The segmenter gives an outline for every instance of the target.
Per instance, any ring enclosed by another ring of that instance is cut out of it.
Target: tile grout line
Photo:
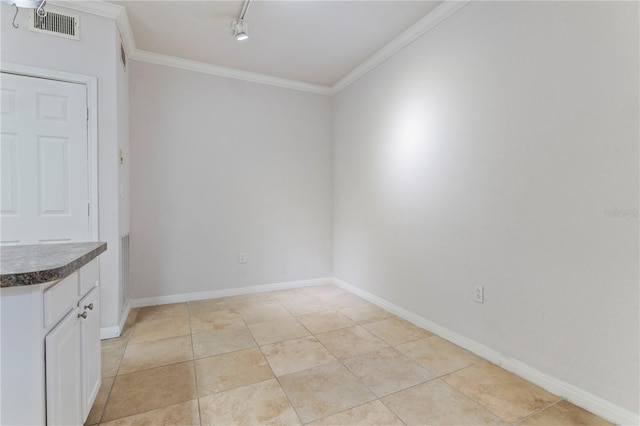
[[[326,364],[322,364],[321,366],[327,365],[336,362],[343,366],[356,380],[359,383],[365,387],[375,398],[373,400],[365,402],[354,407],[351,407],[329,415],[316,419],[311,422],[305,424],[309,424],[331,416],[339,414],[348,411],[352,409],[372,402],[379,399],[375,393],[365,384],[344,364],[343,360],[339,358],[319,339],[317,337],[318,334],[330,333],[330,332],[342,330],[353,327],[360,326],[358,323],[352,320],[355,324],[355,325],[317,333],[315,334],[310,331],[304,324],[298,320],[309,332],[314,339],[329,353],[334,357],[334,361]],[[335,312],[340,312],[337,308]],[[309,370],[307,369],[303,370],[300,371]]]
[[[560,399],[548,405],[529,414],[523,417],[518,419],[512,423],[512,425],[516,425],[531,417],[548,409],[558,404],[562,401],[564,401],[564,398],[560,398]]]
[[[387,348],[382,349],[375,351],[366,352],[355,356],[343,359],[336,357],[337,360],[351,375],[375,397],[375,399],[358,405],[321,418],[313,421],[317,421],[338,414],[343,413],[358,407],[378,401],[388,409],[399,420],[406,426],[406,423],[392,410],[383,402],[381,398],[377,395],[359,378],[355,374],[344,362],[345,360],[358,357],[360,356],[378,352],[385,349],[394,348],[388,342],[373,333],[361,325],[363,324],[350,318],[357,325],[345,328],[361,327],[369,333],[387,345]],[[325,348],[330,353],[335,356],[326,346],[321,340],[316,338]],[[324,333],[330,333],[337,330],[331,330]],[[344,330],[344,328],[340,328],[339,330]],[[323,333],[317,333],[320,334],[325,334]],[[343,315],[348,316],[343,313]]]
[[[510,422],[506,420],[489,407],[481,402],[474,399],[469,395],[457,387],[451,384],[444,380],[441,380],[441,377],[449,376],[460,371],[470,368],[482,362],[493,364],[486,360],[481,361],[473,364],[449,373],[443,375],[437,378],[445,385],[448,386],[465,397],[465,398],[488,411],[501,421],[505,423],[510,425],[514,425],[526,418],[535,413],[532,413],[528,415]],[[537,412],[541,411],[549,407],[545,406],[544,408],[536,411]],[[553,405],[559,401],[557,401],[550,405]]]
[[[379,401],[402,422],[405,426],[409,424],[403,420],[398,413],[397,413],[382,400],[382,398],[380,398]],[[391,396],[390,395],[386,395],[389,396]],[[417,386],[419,385],[414,385]],[[410,389],[409,387],[408,389]],[[394,394],[390,394],[392,395]]]
[[[306,326],[290,311],[283,304],[283,306],[304,329],[306,329],[310,336],[304,336],[300,338],[311,337],[323,347],[334,359],[330,362],[316,367],[324,366],[330,364],[334,362],[339,362],[344,366],[339,358],[338,358],[316,337],[317,334],[323,334],[321,333],[317,333],[315,334]],[[290,398],[284,387],[281,384],[279,376],[276,376],[274,371],[274,376],[277,381],[295,412],[298,417],[300,421],[303,425],[309,424],[319,420],[348,410],[355,407],[348,408],[337,413],[330,414],[330,415],[315,419],[311,422],[306,422],[308,423],[303,422],[298,412],[290,399]],[[294,374],[298,372],[292,372],[282,375],[284,376],[288,374]],[[362,404],[358,405],[359,406],[371,402],[371,400]],[[322,301],[321,299],[317,297],[312,295],[315,298]],[[304,371],[310,369],[308,368],[299,371]],[[339,313],[339,310],[335,309],[333,310]],[[344,367],[352,374],[346,366]],[[303,314],[302,315],[308,315],[313,313]],[[321,312],[330,312],[328,311],[318,311]],[[336,330],[331,330],[327,332],[335,331]],[[262,353],[262,348],[259,346],[260,349]],[[288,339],[291,340],[297,340],[295,339]],[[349,328],[348,326],[344,328]],[[314,366],[310,368],[315,368]],[[371,392],[374,396],[373,392]],[[283,340],[286,341],[288,340]],[[277,343],[279,342],[274,342]]]
[[[388,345],[386,349],[393,348],[399,353],[400,353],[393,345],[376,335],[365,327],[361,326],[364,324],[354,320],[341,312],[342,309],[346,309],[350,307],[344,307],[340,308],[316,296],[312,296],[329,305],[334,309],[328,310],[322,310],[317,312],[313,312],[305,314],[297,315],[292,314],[295,319],[309,332],[311,337],[317,342],[330,354],[334,357],[334,360],[328,363],[294,372],[286,373],[289,374],[293,374],[313,368],[325,366],[335,362],[338,363],[345,368],[348,373],[360,384],[370,392],[374,397],[374,399],[340,411],[328,415],[303,424],[309,424],[331,416],[339,414],[375,401],[379,401],[386,407],[379,397],[359,378],[351,370],[344,362],[344,360],[372,353],[380,352],[375,350],[343,359],[338,358],[321,340],[317,338],[317,335],[329,333],[355,327],[361,327],[384,343]],[[324,312],[337,312],[342,314],[355,324],[325,331],[314,333],[297,318],[299,316],[315,314]],[[403,424],[407,425],[396,413],[391,410],[391,411]],[[373,323],[377,321],[369,321]],[[279,382],[279,378],[276,376]]]
[[[198,415],[200,416],[199,400],[197,396],[197,377],[195,374],[195,365],[194,360],[180,361],[136,370],[121,374],[118,374],[127,349],[130,344],[134,346],[141,344],[146,344],[153,343],[180,337],[184,337],[188,335],[174,336],[153,340],[135,343],[130,343],[133,334],[133,330],[138,322],[136,313],[136,320],[132,326],[131,336],[127,339],[118,366],[107,401],[105,404],[105,408],[108,401],[111,396],[111,391],[114,387],[116,378],[149,370],[156,368],[160,368],[190,362],[194,363],[194,377],[196,385],[196,397],[198,404]],[[182,401],[163,406],[119,417],[109,420],[109,422],[118,420],[151,412],[155,410],[162,409],[184,403],[188,401]],[[189,318],[189,328],[190,326],[190,315],[187,304],[187,314]],[[192,355],[193,353],[193,340],[191,334],[189,334],[192,344]],[[104,410],[100,419],[104,416]]]
[[[291,400],[288,394],[282,385],[279,379],[265,355],[261,347],[258,343],[253,333],[245,321],[245,325],[249,331],[250,334],[262,356],[269,368],[280,389],[289,403],[295,414],[300,422],[300,424],[304,424],[299,414]],[[294,319],[295,317],[283,306],[284,309],[291,314]]]
[[[125,342],[124,347],[118,361],[118,366],[113,377],[113,380],[110,387],[102,412],[99,417],[97,424],[101,424],[108,404],[111,397],[111,394],[115,385],[119,370],[127,348],[134,329],[137,321],[133,321],[133,323],[131,326],[131,335]],[[137,317],[137,310],[135,316]],[[128,315],[132,315],[131,313]],[[125,322],[126,325],[126,319]]]
[[[191,303],[187,302],[187,308],[189,324],[190,338],[191,342],[192,358],[191,362],[193,367],[194,380],[196,395],[196,400],[198,409],[199,425],[203,426],[202,413],[200,402],[200,395],[198,383],[198,376],[197,376],[195,352],[193,334],[194,334],[191,325],[191,309],[190,304]]]

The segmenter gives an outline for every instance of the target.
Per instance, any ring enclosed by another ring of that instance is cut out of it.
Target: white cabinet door
[[[79,313],[87,312],[87,318],[81,318],[81,336],[82,358],[82,384],[83,388],[82,409],[82,422],[86,421],[89,412],[97,395],[101,382],[101,358],[100,335],[100,314],[99,291],[97,286],[84,298],[79,302]]]
[[[0,244],[32,244],[90,240],[87,129],[87,104],[86,85],[9,74],[4,72],[0,74],[1,98],[1,125],[0,154],[1,164],[0,217],[1,223]]]
[[[47,425],[82,425],[81,417],[82,401],[81,362],[81,340],[78,313],[75,308],[45,337],[46,364]]]

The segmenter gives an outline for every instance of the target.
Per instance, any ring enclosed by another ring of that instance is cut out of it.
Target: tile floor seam
[[[558,403],[564,399],[560,396],[556,395],[525,379],[518,376],[514,373],[501,367],[486,359],[480,359],[482,360],[472,365],[470,365],[460,370],[470,369],[483,363],[484,363],[505,373],[510,376],[515,378],[525,384],[531,385],[556,398],[555,400],[539,409],[535,411],[518,418],[513,421],[514,424],[521,422],[526,418],[538,412],[540,412]],[[494,414],[504,422],[509,424],[509,421],[497,413],[482,402],[478,400],[477,403],[481,405]],[[471,396],[453,384],[446,382],[449,386],[451,386],[469,398],[473,399]],[[453,376],[454,372],[447,374]]]
[[[226,355],[244,351],[248,349],[250,349],[253,347],[248,347],[250,348],[238,349],[226,352],[224,352],[212,355],[208,355],[194,358],[192,361],[201,360],[209,358],[214,357],[221,355]]]
[[[278,385],[287,399],[287,400],[294,411],[300,422],[300,424],[305,424],[302,420],[302,418],[298,412],[289,395],[285,388],[283,387],[281,381],[280,383],[280,378],[274,375],[275,380],[277,381]]]
[[[252,337],[253,340],[260,352],[271,372],[274,378],[278,379],[277,378],[277,376],[274,371],[273,368],[266,357],[261,345],[260,346],[255,338],[255,337],[247,325],[247,328]],[[279,380],[277,384],[281,387]]]
[[[310,336],[305,336],[297,338],[285,340],[283,341],[261,346],[260,349],[267,362],[272,369],[275,377],[276,376],[275,371],[271,365],[271,363],[262,349],[265,346],[269,346],[281,343],[289,342],[299,340],[311,338],[315,340],[315,342],[320,344],[333,358],[333,359],[326,363],[304,368],[299,370],[289,371],[283,374],[280,374],[280,376],[283,376],[303,371],[324,365],[326,365],[339,360],[314,336],[316,335],[308,335]]]
[[[300,415],[298,412],[285,388],[281,384],[279,376],[276,375],[272,367],[262,349],[262,346],[267,346],[268,344],[263,345],[259,345],[252,332],[250,328],[249,330],[253,339],[266,361],[273,375],[273,377],[282,391],[301,424],[304,424]],[[304,328],[313,336],[310,332],[294,315],[289,312],[294,319]],[[280,343],[278,342],[274,342],[269,344]],[[287,340],[292,340],[291,338]]]
[[[396,391],[389,394],[381,397],[377,397],[377,394],[376,397],[383,403],[382,399],[389,397],[396,394],[410,390],[414,388],[416,388],[426,383],[428,383],[439,379],[438,377],[434,377],[432,378],[424,381],[407,387]]]
[[[298,371],[292,371],[282,375],[283,376],[306,370],[317,367],[322,365],[326,365],[337,361],[342,363],[342,360],[335,355],[321,340],[317,338],[317,334],[323,334],[327,333],[338,330],[333,330],[326,332],[318,333],[314,334],[309,330],[298,320],[298,321],[310,334],[310,336],[305,336],[298,338],[284,340],[283,342],[292,340],[296,340],[301,339],[307,337],[311,337],[318,343],[330,354],[334,357],[334,360],[317,366],[311,367],[306,368]],[[348,368],[345,364],[345,368],[349,369]],[[274,342],[277,343],[282,343],[280,342]],[[262,347],[260,345],[261,351]],[[267,346],[269,345],[262,345]],[[275,371],[274,374],[275,377]]]
[[[121,363],[129,343],[129,339],[133,334],[133,330],[135,327],[135,320],[131,327],[131,335],[124,343],[124,347],[118,361],[118,366],[113,377],[114,378],[112,382],[103,408],[98,420],[97,425],[101,424],[103,419],[106,408],[109,402],[111,397],[111,393],[114,387],[117,378]],[[126,320],[125,323],[126,325]]]
[[[514,425],[522,421],[535,413],[530,413],[529,415],[519,418],[511,422],[505,419],[489,407],[479,401],[477,401],[465,392],[454,385],[449,383],[444,380],[440,380],[445,384],[461,394],[466,398],[474,403],[487,410],[495,416],[502,422],[508,424]],[[472,367],[472,365],[471,365],[456,371],[460,371]],[[541,411],[549,407],[545,406],[544,408],[537,411]],[[447,376],[456,373],[452,372],[447,374]],[[480,362],[490,362],[485,360],[484,360]],[[557,400],[554,404],[558,402]]]
[[[561,397],[560,398],[560,399],[556,401],[525,416],[518,419],[511,424],[514,425],[514,426],[525,421],[525,420],[538,414],[558,404],[565,399]]]
[[[427,370],[435,376],[434,379],[438,379],[455,373],[470,367],[477,364],[481,362],[484,362],[485,360],[481,358],[481,359],[463,367],[458,368],[454,370],[448,371],[439,375],[438,375],[430,370],[425,366],[424,366],[417,360],[409,355],[404,354],[406,356],[423,367],[423,368]],[[402,354],[404,352],[398,351]]]
[[[194,361],[193,357],[191,360],[182,360],[171,362],[164,363],[161,365],[152,365],[149,367],[140,368],[122,373],[117,375],[117,377],[124,376],[128,374],[135,373],[142,371],[150,370],[154,368],[163,367],[170,365],[180,364],[185,362]],[[149,342],[135,343],[131,343],[132,346],[143,345],[149,343],[154,343],[177,338],[180,337],[186,337],[187,335],[180,336],[169,337],[165,339],[155,340]],[[126,348],[129,348],[129,343],[126,344],[125,352],[123,352],[122,358],[118,367],[118,373],[120,372],[124,358],[124,353],[126,352]],[[189,335],[188,335],[191,339],[191,343],[192,351],[193,353],[193,338]]]
[[[468,366],[460,369],[446,374],[436,379],[440,380],[444,384],[450,387],[456,391],[475,404],[489,411],[501,421],[508,424],[515,424],[523,419],[519,419],[513,422],[509,422],[505,420],[491,409],[480,402],[475,400],[468,395],[460,389],[442,379],[446,376],[448,376],[460,371],[465,370],[473,365]]]
[[[120,377],[129,376],[129,375],[147,371],[159,368],[177,365],[186,363],[190,362],[194,362],[193,358],[192,360],[185,360],[174,362],[170,362],[165,364],[142,368],[120,374],[115,377]]]
[[[129,414],[123,416],[110,419],[106,422],[110,422],[124,418],[134,416],[156,410],[184,403],[192,399],[187,399],[181,401],[170,403],[170,404],[152,408],[147,410],[133,413]],[[130,373],[126,373],[119,376],[119,377],[123,377],[134,374],[153,369],[159,369],[164,368],[170,366],[181,364],[193,363],[193,361],[184,361],[177,363],[164,365],[142,370],[134,371]],[[112,391],[115,384],[115,379],[112,385]],[[197,387],[195,388],[196,392],[196,400],[197,398]],[[105,412],[106,410],[107,403],[105,403]],[[104,418],[104,410],[102,416]],[[111,395],[108,396],[111,397]]]
[[[339,361],[343,361],[337,356],[338,355],[334,353],[319,339],[318,339],[317,335],[330,333],[338,330],[331,330],[331,331],[313,334],[312,335],[315,339],[318,342],[337,360]]]
[[[308,425],[322,420],[330,417],[338,415],[363,406],[371,403],[376,401],[380,401],[381,402],[379,398],[376,399],[371,401],[365,402],[362,403],[350,408],[347,408],[338,412],[321,417],[310,422],[304,423],[302,424],[304,425]]]
[[[358,377],[347,365],[343,363],[343,364],[356,378],[358,380],[371,392],[377,397],[375,398],[381,399],[396,393],[401,392],[408,389],[419,386],[424,383],[437,379],[435,376],[431,378],[391,393],[383,396],[379,396],[370,388],[365,384],[363,380]],[[380,350],[371,352],[368,354],[375,353],[380,352],[389,349],[394,349],[398,353],[403,356],[408,357],[394,347],[390,346],[391,347]],[[411,359],[412,362],[422,369],[426,370],[429,374],[433,374],[429,370],[422,366],[418,363]],[[362,354],[354,357],[349,358],[339,361],[347,361],[351,359],[358,358],[367,354]]]
[[[144,414],[149,413],[153,411],[167,408],[183,404],[193,400],[185,400],[187,401],[183,401],[170,404],[162,406],[163,407],[151,408],[151,409],[135,413],[126,415],[121,417],[114,418],[107,421],[104,423],[108,423],[113,422],[131,417],[138,416]],[[97,425],[102,425],[105,424],[101,422]]]
[[[280,377],[284,377],[295,374],[298,374],[305,371],[327,366],[328,365],[335,363],[339,364],[346,369],[347,372],[352,375],[354,379],[366,389],[375,398],[358,405],[363,405],[378,399],[376,395],[356,377],[353,374],[340,360],[335,360],[330,363],[312,367],[302,370],[295,372],[288,373]],[[302,419],[302,417],[291,400],[287,391],[285,387],[280,385],[290,401],[299,418],[300,418],[301,424],[306,425],[319,421],[322,418],[329,417],[338,414],[338,412],[329,414],[323,417],[314,419],[312,421],[304,422]],[[341,412],[350,410],[355,407],[350,407],[343,410],[339,412]],[[278,376],[278,380],[280,384],[280,382]]]
[[[308,327],[303,324],[297,317],[297,316],[292,314],[292,315],[301,326],[306,329],[310,336],[315,336]]]
[[[147,341],[131,343],[127,342],[126,344],[126,348],[125,349],[129,347],[130,346],[135,346],[153,343],[160,342],[181,337],[190,336],[193,334],[191,333],[187,334],[179,335],[175,336],[165,337],[159,339]],[[199,333],[194,333],[197,334]]]
[[[396,416],[403,424],[408,425],[408,423],[403,420],[400,416],[399,414],[386,404],[385,403],[383,400],[383,398],[379,398],[379,401]],[[391,396],[392,395],[387,395],[385,398],[389,396]],[[414,385],[417,386],[419,385]],[[398,391],[401,392],[403,391]]]
[[[343,362],[347,360],[338,360],[345,369],[363,386],[376,398],[374,399],[380,399],[377,394],[354,373],[354,372]]]
[[[189,326],[191,343],[192,355],[192,361],[191,361],[193,369],[195,390],[196,392],[196,398],[198,410],[198,415],[199,425],[202,426],[202,416],[200,404],[200,395],[198,383],[198,379],[195,362],[195,352],[193,336],[193,332],[191,324],[191,314],[190,305],[187,301],[187,309],[189,321]]]
[[[453,385],[443,380],[440,380],[443,384],[453,389],[462,395],[467,399],[476,405],[488,411],[494,415],[499,420],[504,423],[511,424],[508,420],[503,419],[500,415],[496,413],[491,409],[480,402],[475,400],[468,395],[464,392]],[[522,420],[522,418],[512,422],[514,424]],[[467,368],[471,366],[465,367]]]
[[[261,347],[258,343],[252,331],[249,327],[250,326],[246,325],[247,330],[248,330],[250,335],[256,346],[257,347],[261,350],[261,354],[262,352]],[[277,320],[272,320],[275,321],[279,321]],[[267,321],[265,322],[269,322],[271,321]],[[264,357],[264,352],[263,355]],[[273,371],[272,372],[273,374]],[[274,375],[275,377],[275,374]]]
[[[114,376],[108,391],[107,396],[105,400],[105,402],[99,417],[96,423],[94,424],[100,424],[104,415],[104,413],[107,403],[108,402],[111,395],[111,392],[113,388],[113,386],[115,382],[116,376]]]

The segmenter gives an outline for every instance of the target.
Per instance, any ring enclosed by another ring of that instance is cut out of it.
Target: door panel
[[[2,87],[2,117],[1,130],[2,138],[1,163],[2,193],[0,201],[0,244],[30,244],[71,241],[86,241],[90,240],[87,129],[87,98],[85,85],[2,73],[0,83]]]
[[[71,173],[70,169],[69,158],[70,143],[68,138],[38,137],[38,174],[40,181],[38,186],[39,192],[39,214],[41,217],[55,215],[66,215],[70,214],[69,202],[69,177]]]
[[[0,142],[1,146],[0,156],[1,162],[0,166],[1,192],[0,196],[2,197],[0,203],[1,209],[0,213],[3,215],[17,215],[17,191],[16,168],[17,163],[16,152],[16,134],[2,133]]]

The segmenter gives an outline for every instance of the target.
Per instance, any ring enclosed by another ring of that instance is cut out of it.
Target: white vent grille
[[[42,18],[38,16],[32,8],[30,15],[30,30],[36,32],[45,33],[71,39],[79,40],[79,16],[47,10],[46,17]]]
[[[130,272],[130,251],[129,234],[125,234],[120,237],[120,313],[123,310],[129,298]]]

